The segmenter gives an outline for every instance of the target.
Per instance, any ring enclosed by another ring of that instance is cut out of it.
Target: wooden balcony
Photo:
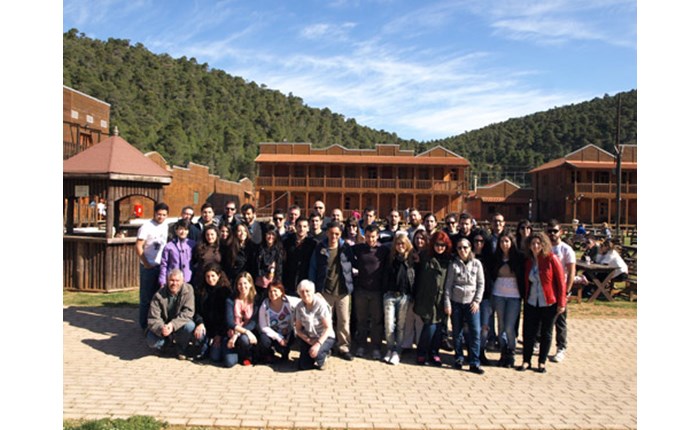
[[[466,188],[462,181],[431,180],[419,179],[386,179],[352,178],[348,177],[342,178],[317,178],[313,177],[305,178],[257,176],[256,187],[265,187],[282,188],[286,190],[305,191],[316,189],[330,190],[334,189],[355,192],[371,190],[378,190],[395,193],[428,190],[449,193]]]
[[[617,188],[617,184],[603,183],[577,183],[575,186],[575,194],[586,194],[591,195],[596,194],[601,195],[612,194],[616,194]],[[621,184],[620,190],[621,194],[637,194],[637,184]]]

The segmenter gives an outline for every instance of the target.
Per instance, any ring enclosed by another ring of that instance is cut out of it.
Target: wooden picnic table
[[[587,272],[593,275],[600,273],[606,274],[605,278],[601,281],[596,276],[592,276],[592,280],[596,287],[596,289],[588,300],[588,304],[594,302],[601,293],[610,301],[614,301],[610,293],[611,287],[612,274],[617,268],[612,266],[590,262],[583,260],[578,260],[576,263],[576,271]]]
[[[622,253],[622,257],[625,258],[636,258],[637,250],[637,245],[622,245],[621,247]]]

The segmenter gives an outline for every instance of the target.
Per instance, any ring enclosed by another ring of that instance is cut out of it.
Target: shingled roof
[[[173,175],[148,158],[136,148],[119,136],[112,136],[64,161],[63,168],[64,176],[78,176],[101,177],[119,180],[131,180],[170,183]]]

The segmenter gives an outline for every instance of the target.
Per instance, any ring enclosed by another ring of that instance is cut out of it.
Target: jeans
[[[500,341],[501,348],[505,347],[509,350],[515,351],[516,347],[516,325],[520,315],[521,299],[493,295],[491,300],[497,317],[498,325],[498,334]]]
[[[480,362],[479,358],[481,349],[481,317],[480,310],[473,314],[470,309],[470,304],[461,304],[451,301],[451,318],[454,343],[455,359],[462,362],[464,361],[463,346],[463,340],[466,340],[468,347],[468,357],[469,365],[476,366],[480,366]],[[467,333],[462,338],[464,322],[468,329]]]
[[[166,338],[159,333],[155,333],[149,330],[146,335],[146,340],[148,347],[158,350],[162,349],[168,339],[172,340],[177,346],[177,351],[182,354],[184,353],[190,341],[194,341],[194,335],[195,323],[190,320],[183,326]]]
[[[479,353],[485,350],[487,342],[497,336],[492,335],[495,333],[494,319],[494,309],[490,300],[485,298],[481,302],[479,311],[481,316],[480,320],[481,328],[481,344]]]
[[[287,339],[287,346],[281,346],[278,341],[271,338],[263,332],[261,332],[258,338],[259,340],[259,348],[261,356],[270,358],[274,355],[275,351],[284,357],[284,355],[288,356],[290,350],[295,338],[293,332]]]
[[[406,320],[409,304],[409,295],[403,294],[396,296],[393,292],[389,292],[383,295],[384,322],[385,336],[387,347],[387,351],[395,351],[401,354],[403,347],[403,342]]]
[[[428,322],[424,322],[417,347],[417,358],[428,358],[437,357],[439,354],[439,349],[441,345],[444,323],[440,322],[436,323]]]
[[[229,368],[234,366],[240,361],[246,360],[253,361],[253,354],[255,350],[255,345],[251,344],[247,334],[239,334],[233,348],[228,348],[227,343],[229,339],[228,338],[224,339],[225,344],[222,355],[223,365]]]
[[[552,340],[554,321],[556,317],[557,305],[555,304],[544,307],[538,307],[532,306],[525,302],[524,307],[523,330],[524,345],[523,348],[523,363],[531,363],[531,359],[533,354],[533,347],[537,336],[537,332],[540,332],[540,340],[539,359],[538,361],[541,365],[546,363]]]
[[[356,313],[357,323],[357,337],[356,342],[359,347],[363,347],[367,345],[367,336],[371,336],[371,344],[373,349],[380,349],[382,341],[381,311],[382,307],[382,298],[380,292],[368,291],[358,289],[354,291],[354,301],[353,306]]]
[[[159,280],[160,267],[158,266],[149,269],[145,269],[142,263],[139,267],[140,288],[139,289],[139,323],[142,329],[146,329],[151,300],[160,287]]]
[[[316,358],[312,358],[309,353],[311,345],[307,343],[299,338],[299,349],[300,353],[298,365],[299,365],[299,370],[308,370],[313,368],[317,365],[319,367],[323,365],[328,355],[332,349],[335,343],[335,338],[329,337],[320,347]]]
[[[336,321],[334,329],[337,339],[336,347],[341,352],[349,352],[350,348],[350,319],[351,295],[347,294],[343,295],[333,295],[322,292],[322,295],[331,307],[332,313],[335,313]]]
[[[555,342],[558,349],[565,349],[567,346],[567,306],[563,313],[557,316],[555,322]]]

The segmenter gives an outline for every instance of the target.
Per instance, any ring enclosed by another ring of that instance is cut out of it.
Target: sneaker
[[[456,359],[453,364],[452,367],[457,370],[461,370],[463,367],[463,359]]]
[[[344,360],[348,361],[352,361],[353,360],[353,356],[352,355],[349,351],[339,352],[339,357]]]
[[[398,365],[400,362],[400,355],[395,351],[394,350],[391,354],[390,360],[390,364],[394,365]]]
[[[180,354],[182,353],[178,354],[177,355],[177,359],[183,361],[188,360],[188,357],[184,354]]]
[[[469,368],[469,372],[474,373],[480,375],[484,374],[485,372],[480,366],[470,365]]]
[[[392,357],[392,353],[390,350],[384,355],[383,360],[384,362],[389,363]]]
[[[533,354],[538,354],[540,349],[540,344],[539,342],[535,342],[533,348]]]
[[[425,365],[426,363],[426,358],[422,356],[417,356],[416,361],[418,365]]]
[[[436,367],[440,367],[442,366],[442,362],[440,357],[438,356],[433,356],[431,360],[430,359],[430,364]]]
[[[252,364],[250,360],[246,359],[242,362],[243,366],[251,366]]]
[[[560,348],[556,351],[558,352],[551,358],[551,361],[556,362],[558,363],[563,361],[565,357],[566,348]]]
[[[326,357],[322,364],[318,365],[317,361],[315,364],[316,369],[323,371],[328,369],[329,356],[326,356]]]
[[[379,349],[376,349],[372,351],[372,359],[377,360],[381,359],[381,353]]]
[[[355,356],[361,358],[363,358],[365,354],[365,351],[363,347],[358,347],[355,352]]]

